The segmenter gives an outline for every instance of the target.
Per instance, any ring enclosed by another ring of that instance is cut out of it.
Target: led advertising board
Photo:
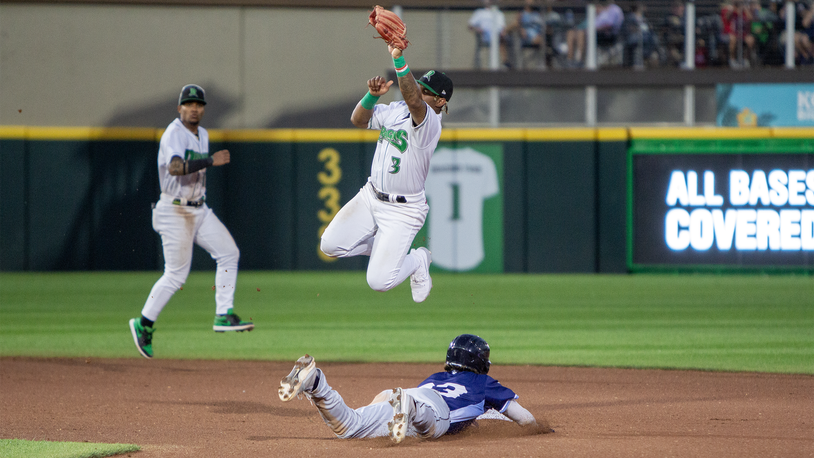
[[[651,268],[712,269],[814,270],[814,152],[806,153],[763,152],[753,153],[654,152],[630,154],[629,213],[629,263],[633,271]]]

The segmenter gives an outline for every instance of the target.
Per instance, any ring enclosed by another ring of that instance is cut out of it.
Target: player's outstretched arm
[[[230,152],[225,149],[216,152],[211,156],[213,160],[212,166],[221,166],[230,163]]]
[[[367,128],[369,122],[373,114],[373,108],[378,98],[387,93],[389,89],[394,83],[393,81],[385,81],[385,79],[379,76],[377,76],[367,81],[368,88],[368,92],[356,106],[353,111],[351,117],[351,121],[354,126],[361,128]]]
[[[407,105],[412,117],[414,123],[418,125],[422,123],[426,115],[427,105],[421,96],[420,88],[405,62],[403,58],[401,49],[388,45],[388,49],[393,57],[399,84],[403,99]]]
[[[509,418],[522,426],[533,426],[537,424],[536,420],[530,412],[515,401],[510,401],[504,413]]]

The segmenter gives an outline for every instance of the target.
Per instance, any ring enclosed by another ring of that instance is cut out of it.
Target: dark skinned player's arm
[[[399,85],[404,100],[408,107],[415,125],[420,125],[423,121],[426,115],[427,105],[421,96],[419,86],[412,74],[412,71],[406,75],[398,78]]]
[[[366,109],[362,107],[360,103],[357,103],[356,107],[355,107],[351,117],[351,121],[353,125],[359,128],[367,128],[369,122],[372,117],[373,113],[373,109]]]
[[[415,125],[420,125],[423,121],[426,115],[427,105],[421,96],[420,88],[410,70],[406,75],[398,77],[398,82],[402,95],[403,99],[407,105]],[[393,53],[394,57],[399,57],[395,54],[401,55],[400,51]]]
[[[368,92],[356,106],[351,116],[351,121],[355,127],[366,128],[373,115],[373,111],[375,104],[379,97],[387,93],[392,85],[394,81],[387,81],[380,76],[376,76],[367,81],[368,88]]]
[[[418,125],[424,122],[424,117],[427,116],[427,104],[421,96],[421,89],[413,76],[413,72],[409,71],[400,77],[396,71],[399,81],[399,89],[401,89],[401,96],[406,104],[413,119],[413,124]],[[388,46],[387,48],[394,60],[402,57],[401,49]]]

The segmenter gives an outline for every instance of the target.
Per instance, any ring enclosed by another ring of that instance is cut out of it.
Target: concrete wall
[[[375,29],[366,26],[368,10],[235,7],[176,7],[116,5],[0,4],[0,125],[53,126],[127,126],[164,127],[175,117],[176,97],[184,83],[202,84],[210,100],[204,125],[215,128],[296,127],[298,115],[312,117],[315,111],[326,118],[317,125],[350,128],[349,113],[366,89],[366,80],[393,68],[384,42],[373,39]],[[473,36],[466,27],[470,11],[404,11],[411,45],[404,55],[412,68],[471,68],[474,46]],[[381,101],[393,100],[390,94]]]

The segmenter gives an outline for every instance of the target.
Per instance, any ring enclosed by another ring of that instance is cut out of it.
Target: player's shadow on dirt
[[[268,414],[280,417],[309,417],[313,413],[303,410],[284,407],[274,407],[264,403],[247,401],[228,401],[206,402],[171,402],[174,404],[183,405],[206,406],[212,408],[212,412],[218,414]],[[163,405],[168,402],[162,402]]]
[[[491,440],[546,434],[553,432],[546,424],[538,427],[525,428],[509,421],[479,420],[478,422],[459,433],[451,435],[446,435],[432,442],[450,442],[462,440],[470,441],[474,440],[487,442]],[[347,442],[355,447],[375,448],[408,447],[425,441],[414,437],[408,437],[400,444],[394,444],[388,437],[377,437],[364,439],[351,439]],[[283,439],[278,436],[248,436],[247,440],[260,442],[265,441]],[[341,440],[335,437],[324,439],[319,439],[311,437],[287,437],[284,439],[327,440]]]
[[[452,440],[465,439],[470,440],[475,438],[482,439],[507,438],[549,434],[554,432],[549,425],[548,421],[538,417],[538,426],[523,427],[511,421],[495,420],[479,420],[459,433],[455,434],[442,436],[439,440]]]
[[[259,442],[284,439],[289,440],[317,441],[328,441],[341,440],[335,437],[303,437],[281,436],[248,436],[245,440]]]

